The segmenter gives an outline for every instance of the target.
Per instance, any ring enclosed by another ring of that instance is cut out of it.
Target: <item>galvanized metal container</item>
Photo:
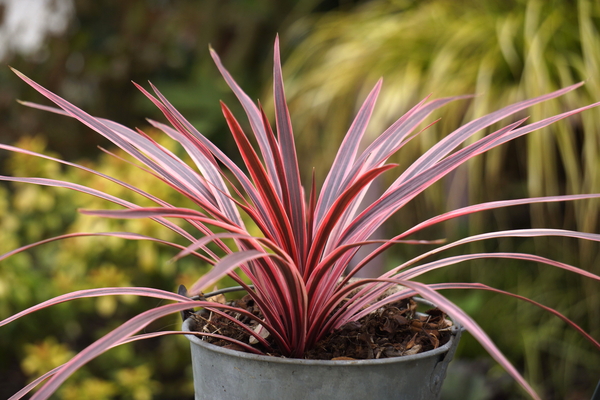
[[[186,335],[191,342],[191,349],[196,400],[353,400],[378,399],[433,400],[438,399],[447,368],[456,350],[461,332],[460,326],[454,326],[452,337],[448,343],[434,350],[414,355],[374,360],[363,360],[335,361],[292,359],[256,355],[223,348],[208,343],[193,335]],[[183,331],[189,331],[191,320],[187,319],[183,325]]]

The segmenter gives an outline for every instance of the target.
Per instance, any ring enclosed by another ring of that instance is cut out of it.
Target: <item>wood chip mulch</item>
[[[348,323],[319,342],[305,354],[305,359],[335,360],[375,359],[410,355],[434,349],[448,342],[451,336],[452,323],[440,309],[433,309],[421,314],[416,313],[417,303],[410,298],[399,302],[389,304],[357,321]],[[217,333],[250,344],[250,335],[225,318],[205,310],[193,315],[196,322],[195,331]],[[250,297],[246,296],[232,303],[260,317],[259,311]],[[213,344],[241,351],[240,347],[224,340],[205,336],[206,341]],[[248,318],[240,318],[239,314],[232,316],[252,326]],[[260,344],[255,344],[256,348],[265,351]],[[272,352],[268,355],[282,356]],[[267,341],[271,342],[267,336]]]

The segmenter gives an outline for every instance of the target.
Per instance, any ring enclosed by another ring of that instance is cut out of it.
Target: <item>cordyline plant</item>
[[[425,228],[456,217],[506,206],[597,198],[600,194],[569,195],[490,202],[461,208],[429,219],[386,241],[368,240],[378,227],[414,197],[470,159],[497,146],[592,107],[599,106],[600,102],[523,126],[525,118],[489,134],[469,145],[464,144],[476,133],[531,106],[575,90],[579,84],[509,106],[475,120],[455,130],[420,157],[392,183],[378,199],[364,209],[358,207],[373,180],[396,166],[385,161],[419,133],[419,125],[436,109],[466,96],[421,101],[393,124],[360,153],[360,144],[381,87],[381,79],[368,95],[344,139],[320,191],[316,188],[314,176],[308,194],[302,186],[290,119],[284,93],[277,39],[274,51],[274,99],[276,136],[263,110],[244,93],[223,66],[215,52],[210,50],[216,65],[246,111],[258,151],[227,107],[221,103],[222,110],[245,164],[246,172],[194,128],[152,84],[153,94],[136,85],[164,114],[172,126],[154,121],[148,121],[183,146],[195,164],[194,169],[139,130],[135,131],[114,122],[91,116],[18,72],[14,73],[61,108],[24,104],[75,118],[116,144],[141,164],[139,173],[150,173],[190,199],[197,207],[193,209],[176,207],[127,183],[76,164],[2,144],[2,149],[50,159],[101,176],[155,202],[157,207],[142,207],[98,190],[64,181],[31,177],[0,177],[1,180],[67,188],[87,193],[125,207],[121,210],[81,210],[85,214],[111,218],[149,218],[182,235],[190,244],[185,246],[130,232],[75,233],[44,240],[0,256],[0,260],[36,245],[59,239],[86,236],[110,236],[136,240],[150,240],[179,248],[176,259],[190,254],[214,266],[191,287],[189,294],[196,295],[227,274],[246,289],[265,317],[257,322],[269,332],[275,346],[284,356],[300,358],[319,340],[344,324],[358,319],[385,304],[418,294],[431,301],[465,327],[533,398],[540,398],[479,326],[465,312],[437,292],[443,289],[481,289],[509,295],[539,306],[564,320],[600,349],[600,343],[563,315],[530,299],[477,283],[447,283],[425,284],[412,280],[427,272],[469,260],[493,258],[518,259],[547,264],[597,280],[599,276],[560,262],[534,255],[508,252],[466,254],[423,263],[424,258],[460,245],[492,238],[558,236],[600,241],[599,234],[553,229],[519,229],[480,234],[437,247],[396,267],[377,278],[351,281],[352,277],[380,253],[398,243],[423,243],[405,238]],[[154,288],[121,288],[84,289],[54,298],[0,321],[0,326],[49,306],[78,298],[114,295],[137,295],[175,301],[144,312],[119,326],[60,366],[42,376],[10,398],[18,399],[47,379],[31,399],[46,399],[78,368],[114,346],[149,337],[180,333],[171,331],[135,335],[158,317],[201,306],[232,320],[270,350],[272,345],[251,329],[225,313],[232,310],[256,321],[257,317],[232,305],[197,300]],[[344,275],[359,247],[375,243],[379,246]],[[242,212],[261,230],[261,237],[251,235],[243,222]],[[392,285],[401,285],[403,289],[381,300],[381,295]],[[178,218],[188,222],[190,229],[184,229],[167,218]],[[248,344],[225,338],[254,353],[261,352]],[[219,247],[219,252],[206,247],[211,243]],[[241,276],[246,276],[253,285],[246,284]]]

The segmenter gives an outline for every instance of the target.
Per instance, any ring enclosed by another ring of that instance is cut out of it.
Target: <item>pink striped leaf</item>
[[[397,182],[403,182],[408,180],[419,173],[426,170],[447,155],[474,134],[495,123],[518,112],[534,105],[563,95],[583,85],[581,82],[562,89],[531,99],[512,104],[503,108],[472,121],[461,127],[437,143],[409,167],[399,178]]]
[[[380,79],[365,100],[343,140],[321,189],[321,194],[316,209],[316,221],[320,221],[335,199],[339,195],[343,179],[347,176],[357,154],[361,140],[363,136],[371,116],[382,85],[382,79]]]
[[[246,113],[252,129],[260,147],[269,175],[274,178],[277,177],[277,172],[272,154],[270,148],[266,132],[262,123],[262,118],[259,109],[249,97],[239,86],[230,74],[225,68],[216,52],[210,47],[210,54],[223,77],[240,102]],[[279,179],[273,179],[277,186],[276,187],[278,193],[281,193],[281,189],[278,184]]]
[[[290,117],[285,97],[281,66],[279,46],[279,36],[275,38],[274,53],[273,84],[275,113],[277,130],[285,174],[285,179],[289,193],[288,202],[285,204],[293,230],[293,235],[297,249],[293,250],[300,255],[294,257],[298,265],[303,269],[304,257],[307,252],[306,221],[304,199],[295,145]]]
[[[245,231],[239,227],[207,216],[201,212],[196,210],[183,208],[138,207],[134,209],[114,210],[78,210],[85,215],[92,215],[107,218],[118,218],[137,219],[141,218],[168,217],[181,218],[199,221],[208,224],[233,232],[244,233]]]
[[[537,400],[542,400],[539,396],[512,364],[497,347],[481,327],[459,307],[429,287],[428,285],[412,281],[396,280],[389,281],[412,289],[424,298],[434,303],[439,308],[444,311],[454,320],[460,323],[484,348],[519,384],[531,397]]]
[[[77,233],[65,234],[46,239],[20,247],[9,252],[0,255],[0,261],[1,261],[15,254],[25,251],[43,244],[49,243],[54,241],[66,239],[70,238],[103,236],[116,237],[131,240],[146,240],[168,245],[172,247],[185,250],[186,247],[175,243],[140,234],[128,232],[97,232],[91,233],[79,232]],[[193,251],[188,252],[210,264],[214,264],[216,262],[216,258],[211,259],[204,256]],[[197,249],[201,247],[196,247]]]
[[[600,198],[600,194],[586,194],[584,195],[573,195],[553,196],[507,200],[482,203],[457,209],[431,218],[418,224],[404,232],[391,239],[373,251],[367,256],[356,266],[355,270],[358,271],[365,266],[377,256],[382,253],[390,247],[395,244],[395,241],[417,232],[423,229],[454,218],[472,214],[477,212],[506,207],[520,205],[553,202],[571,201],[598,198]]]
[[[109,120],[100,120],[90,115],[36,83],[18,71],[13,69],[18,76],[41,94],[59,106],[68,114],[102,135],[136,158],[145,163],[161,175],[170,177],[169,182],[173,184],[190,198],[199,199],[204,199],[207,207],[210,203],[214,204],[214,200],[206,196],[210,195],[196,174],[182,161],[176,157],[164,153],[164,151],[145,138],[130,129]],[[137,149],[139,149],[153,157],[151,160]]]
[[[232,203],[228,196],[229,192],[225,183],[222,177],[222,173],[218,167],[211,152],[210,148],[214,146],[189,123],[154,86],[150,83],[155,92],[162,101],[159,101],[142,87],[136,84],[136,87],[144,94],[158,107],[174,126],[178,127],[177,131],[164,125],[157,126],[153,121],[148,121],[182,144],[199,169],[206,178],[214,187],[209,184],[208,189],[212,192],[220,206],[221,210],[227,215],[229,219],[243,227],[243,222],[236,208]]]
[[[0,321],[0,327],[24,316],[45,308],[68,301],[83,298],[96,297],[112,295],[133,295],[158,298],[166,300],[189,302],[187,297],[158,289],[146,288],[117,287],[108,288],[86,289],[65,294],[35,305],[27,309]]]
[[[580,239],[596,241],[600,241],[600,235],[596,234],[565,230],[551,229],[524,229],[520,230],[510,230],[493,232],[470,236],[426,252],[388,271],[381,276],[383,278],[388,278],[392,277],[408,267],[425,258],[457,246],[473,242],[490,239],[494,239],[506,237],[547,237],[551,236],[566,237],[570,237]],[[373,289],[373,285],[367,285],[356,296],[361,296],[366,293],[370,293]],[[580,273],[584,270],[575,269],[572,272]],[[597,278],[594,276],[588,276],[593,279]],[[566,264],[561,265],[566,266]]]
[[[155,320],[170,314],[188,309],[191,307],[203,306],[214,307],[216,303],[193,301],[183,301],[177,304],[171,304],[157,307],[132,318],[104,336],[72,358],[69,362],[65,363],[31,398],[31,400],[41,400],[46,399],[57,390],[60,385],[71,375],[78,369],[92,359],[103,353],[115,345],[120,343],[126,338],[145,327]],[[223,305],[217,305],[221,308],[228,308]]]
[[[289,252],[293,259],[298,261],[299,257],[297,253],[296,241],[289,218],[280,199],[277,194],[272,181],[263,167],[258,156],[254,151],[249,141],[243,132],[240,126],[224,103],[221,103],[221,107],[228,125],[239,148],[240,152],[260,194],[262,200],[260,205],[267,210],[268,215],[266,220],[271,222],[274,226],[277,236],[271,239],[278,243]]]
[[[248,250],[246,251],[241,251],[229,254],[224,257],[206,274],[196,281],[190,290],[190,294],[198,294],[202,288],[211,286],[222,277],[241,264],[257,259],[270,257],[279,258],[275,255],[266,253],[256,250]]]

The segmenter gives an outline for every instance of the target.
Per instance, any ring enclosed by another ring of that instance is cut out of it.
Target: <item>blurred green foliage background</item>
[[[94,115],[146,129],[145,116],[161,120],[158,112],[130,83],[151,80],[195,126],[235,158],[237,153],[218,108],[221,98],[240,116],[240,109],[219,76],[207,51],[209,42],[250,97],[269,100],[272,43],[277,32],[281,35],[286,89],[306,179],[315,165],[319,182],[363,98],[379,77],[384,76],[384,86],[369,133],[372,138],[422,98],[474,93],[479,96],[436,113],[441,120],[403,150],[395,161],[404,167],[459,124],[516,101],[584,80],[587,85],[563,98],[528,111],[532,120],[600,100],[600,4],[591,0],[428,1],[406,0],[335,1],[303,0],[177,0],[119,1],[65,0],[67,29],[48,35],[40,47],[31,52],[7,51],[2,60]],[[600,110],[590,111],[470,162],[398,214],[387,226],[386,237],[440,212],[476,202],[541,195],[600,192]],[[148,242],[128,242],[111,238],[78,238],[48,244],[0,262],[0,319],[67,291],[102,286],[149,286],[174,291],[180,283],[189,284],[208,268],[189,259],[168,263],[174,251]],[[547,399],[588,399],[600,375],[600,354],[559,320],[514,300],[484,293],[445,293],[473,316]],[[54,307],[2,328],[0,339],[0,398],[7,398],[31,379],[54,367],[126,319],[154,305],[156,301],[126,297],[79,301]],[[193,397],[188,345],[184,338],[170,337],[114,348],[72,377],[55,397],[62,399],[176,399]],[[43,101],[6,68],[0,70],[0,141],[74,161],[138,185],[174,204],[183,204],[175,193],[126,164],[97,150],[97,144],[112,149],[105,140],[74,121],[16,105],[15,100]],[[106,208],[98,199],[65,190],[16,184],[0,186],[0,254],[34,241],[69,232],[123,230],[177,240],[152,222],[104,220],[79,215],[76,208]],[[547,267],[503,261],[459,266],[432,275],[428,280],[478,281],[524,295],[560,310],[600,339],[600,292],[598,284]],[[516,207],[453,221],[425,233],[422,238],[455,238],[488,230],[540,226],[599,232],[599,203],[589,201],[563,205]],[[445,399],[520,399],[524,396],[467,336],[445,386]],[[534,241],[510,240],[481,244],[476,250],[527,251],[564,261],[600,274],[599,245],[554,238]],[[0,171],[5,175],[53,177],[104,189],[107,184],[99,178],[40,159],[0,152]],[[399,247],[384,262],[392,267],[422,249]],[[178,328],[178,316],[172,316],[148,329]],[[134,201],[141,201],[115,186],[110,193]],[[158,141],[183,157],[182,151],[149,130]],[[1,26],[7,26],[8,6],[4,6]]]

